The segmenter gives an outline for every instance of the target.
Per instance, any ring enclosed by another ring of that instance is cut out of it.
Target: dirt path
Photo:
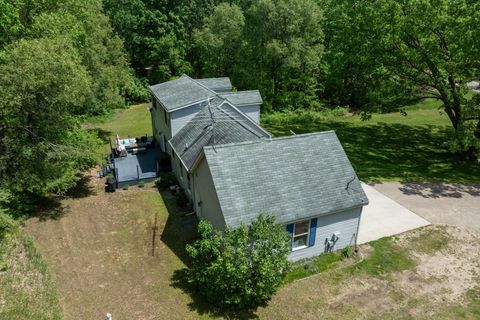
[[[379,191],[434,224],[444,224],[462,227],[480,234],[480,184],[471,186],[454,184],[423,184],[409,183],[390,182],[374,184],[372,186]]]
[[[54,216],[30,219],[26,225],[26,229],[33,237],[36,244],[48,262],[55,279],[65,319],[104,319],[107,312],[112,313],[115,320],[128,319],[175,319],[194,318],[188,307],[188,296],[179,289],[170,286],[173,271],[183,266],[182,262],[166,244],[160,241],[160,236],[156,237],[155,256],[152,256],[152,227],[157,213],[159,236],[166,225],[167,210],[157,191],[133,188],[127,191],[120,190],[111,194],[103,193],[103,181],[92,177],[78,198],[61,201],[61,208],[56,207]]]

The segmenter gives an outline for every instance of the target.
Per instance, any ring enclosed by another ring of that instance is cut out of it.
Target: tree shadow
[[[164,202],[168,212],[168,217],[160,238],[175,254],[187,267],[175,271],[171,279],[171,285],[182,290],[192,298],[192,302],[188,305],[190,309],[202,315],[207,315],[220,316],[227,319],[254,319],[259,318],[254,314],[254,310],[225,310],[213,306],[203,299],[201,295],[189,282],[187,276],[189,266],[191,262],[185,249],[187,244],[198,239],[197,227],[198,221],[190,208],[179,207],[176,203],[175,196],[171,194],[169,190],[160,188],[159,192]]]
[[[461,198],[467,194],[476,197],[480,196],[480,185],[467,185],[455,184],[433,183],[408,183],[402,182],[399,190],[403,193],[407,195],[411,195],[420,196],[424,198],[441,198],[445,197],[452,198]]]
[[[186,268],[175,271],[171,279],[173,287],[181,289],[192,297],[192,302],[187,306],[192,310],[196,311],[199,315],[207,315],[217,317],[221,317],[225,319],[259,319],[258,315],[255,314],[256,309],[232,310],[227,310],[212,306],[202,297],[200,293],[188,280],[188,269]]]
[[[78,199],[87,197],[96,194],[95,188],[91,185],[92,176],[87,174],[83,174],[79,180],[77,181],[76,185],[69,190],[67,192],[64,197],[65,198],[69,198]]]
[[[448,151],[446,145],[446,137],[451,133],[451,129],[428,125],[414,126],[395,123],[353,123],[338,121],[313,121],[301,123],[288,123],[277,121],[271,121],[264,126],[276,136],[290,135],[292,130],[296,134],[320,131],[331,130],[335,131],[360,179],[366,182],[394,181],[417,182],[443,182],[474,183],[480,181],[480,167],[476,161],[460,159]]]
[[[187,208],[179,207],[176,203],[175,196],[171,194],[169,190],[165,189],[159,189],[159,192],[164,202],[168,212],[168,217],[160,238],[175,254],[185,265],[189,265],[190,261],[185,249],[186,245],[197,237],[197,233],[196,229],[197,225],[197,221],[195,215],[191,215],[192,211]]]
[[[40,222],[41,221],[54,220],[58,220],[68,213],[68,208],[61,202],[63,197],[43,197],[38,200],[37,205],[35,209],[30,216],[38,218]]]

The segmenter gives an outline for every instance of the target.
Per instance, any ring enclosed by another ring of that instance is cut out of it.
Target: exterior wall
[[[301,249],[291,252],[288,258],[290,261],[294,261],[319,255],[326,252],[326,240],[331,238],[334,233],[339,233],[339,238],[332,250],[338,250],[355,244],[358,231],[359,222],[361,217],[362,207],[324,216],[317,217],[317,224],[315,240],[315,245],[304,249]]]
[[[167,120],[165,123],[165,114],[164,109],[158,101],[152,96],[152,105],[151,112],[153,133],[156,140],[159,145],[163,147],[165,143],[163,142],[166,140],[167,142],[172,137],[170,127],[171,122],[167,113]],[[170,153],[168,149],[168,142],[165,150]],[[165,140],[164,139],[164,135],[165,136]]]
[[[220,230],[225,230],[225,221],[220,206],[211,174],[205,159],[203,159],[196,169],[191,178],[193,183],[194,207],[198,217],[201,219],[206,219],[212,224],[215,229]],[[200,206],[197,204],[201,202]]]
[[[198,103],[198,104],[190,106],[174,111],[170,113],[171,121],[171,134],[170,138],[172,137],[196,115],[200,109],[199,104],[201,103]]]
[[[238,109],[244,113],[249,117],[255,122],[258,124],[260,123],[260,105],[249,105],[245,106],[241,106],[237,107]]]

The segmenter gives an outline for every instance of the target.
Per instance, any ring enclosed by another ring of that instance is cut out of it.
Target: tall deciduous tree
[[[478,107],[469,107],[469,116],[465,114],[465,108],[469,104],[466,83],[479,74],[480,66],[480,38],[478,34],[478,27],[480,23],[480,5],[479,1],[461,0],[428,0],[416,1],[399,0],[383,3],[379,14],[383,14],[385,20],[389,27],[385,42],[387,51],[385,63],[394,75],[422,90],[423,95],[440,100],[443,104],[443,109],[448,116],[454,129],[458,150],[473,152],[478,146],[478,142],[470,138],[480,118]]]
[[[191,68],[185,57],[187,48],[187,43],[184,38],[184,25],[174,10],[174,6],[168,1],[124,0],[103,0],[104,6],[114,29],[121,35],[124,40],[126,50],[130,57],[131,63],[138,77],[147,77],[152,84],[169,80],[173,76],[190,72]]]
[[[97,140],[81,130],[73,113],[84,105],[94,88],[93,81],[88,72],[80,63],[81,57],[68,39],[57,38],[55,39],[44,38],[31,40],[22,40],[7,47],[0,57],[0,131],[0,188],[4,188],[16,199],[10,200],[17,209],[37,197],[52,192],[64,192],[76,182],[80,171],[95,163],[96,159],[95,148]]]
[[[245,19],[240,6],[223,3],[215,7],[212,15],[206,18],[203,29],[196,31],[195,36],[195,41],[201,57],[201,64],[204,70],[200,73],[210,76],[220,76],[218,75],[230,76],[236,79],[235,75],[241,73],[244,68],[242,64],[245,47],[244,33]]]
[[[323,34],[321,25],[322,13],[316,2],[311,0],[261,0],[252,4],[247,13],[246,32],[249,43],[249,54],[250,58],[245,67],[249,70],[247,83],[259,86],[263,94],[274,107],[288,106],[297,107],[305,107],[317,101],[318,79],[320,72],[320,66],[323,49]]]

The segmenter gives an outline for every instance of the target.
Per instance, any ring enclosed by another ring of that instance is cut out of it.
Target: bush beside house
[[[211,224],[206,221],[200,221],[198,228],[201,239],[187,246],[187,251],[192,260],[192,265],[188,274],[189,279],[209,303],[225,308],[249,308],[258,306],[268,301],[281,285],[288,267],[287,257],[290,251],[289,235],[281,225],[275,225],[275,217],[261,214],[248,228],[245,224],[236,229],[228,228],[223,232],[215,232]]]

